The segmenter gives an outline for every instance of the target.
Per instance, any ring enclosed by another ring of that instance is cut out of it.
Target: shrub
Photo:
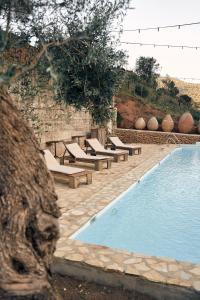
[[[200,112],[195,110],[191,110],[191,113],[195,121],[199,121],[200,119]]]
[[[140,84],[136,84],[135,89],[136,96],[137,94],[138,96],[146,98],[149,94],[149,91],[148,90],[144,85]]]

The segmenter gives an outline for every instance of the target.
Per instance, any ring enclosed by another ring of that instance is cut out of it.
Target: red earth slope
[[[137,98],[130,96],[123,95],[119,95],[115,97],[115,105],[120,116],[121,116],[120,127],[127,128],[134,128],[134,124],[138,117],[142,117],[147,121],[151,116],[155,116],[158,120],[164,117],[165,115],[166,114],[159,110],[154,108],[150,105],[141,103]]]

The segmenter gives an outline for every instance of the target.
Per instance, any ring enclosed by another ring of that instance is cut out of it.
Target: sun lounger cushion
[[[86,171],[83,169],[66,166],[60,165],[59,166],[51,167],[49,169],[50,171],[57,172],[69,175],[77,174],[78,173]]]
[[[47,166],[50,171],[57,172],[69,175],[72,175],[77,173],[84,172],[84,169],[77,168],[65,166],[60,165],[49,150],[44,150],[45,158],[47,165]]]
[[[95,156],[95,157],[91,155],[86,154],[80,147],[77,143],[74,143],[66,145],[66,147],[71,154],[76,158],[78,159],[79,158],[84,158],[88,160],[96,160],[109,159],[109,157],[103,156]]]
[[[113,154],[117,154],[126,153],[126,151],[116,150],[108,150],[103,147],[99,142],[97,139],[88,139],[87,141],[94,151],[98,152],[102,152],[106,154],[106,153],[110,154],[108,153]]]
[[[122,141],[117,137],[109,137],[110,141],[116,146],[124,146],[124,142],[123,144]]]
[[[44,150],[44,154],[45,160],[47,164],[48,168],[52,166],[59,166],[59,164],[55,158],[54,157],[52,153],[48,150]]]
[[[117,137],[109,137],[110,140],[113,144],[114,145],[117,147],[124,147],[125,146],[126,147],[127,145],[127,149],[129,146],[131,148],[135,148],[136,146],[135,144],[135,146],[131,144],[125,144]]]
[[[105,149],[104,148],[96,138],[92,139],[89,139],[87,140],[90,146],[96,151],[104,151]]]
[[[70,153],[75,157],[83,158],[87,158],[87,154],[83,151],[77,143],[73,143],[71,144],[67,144],[66,146]]]

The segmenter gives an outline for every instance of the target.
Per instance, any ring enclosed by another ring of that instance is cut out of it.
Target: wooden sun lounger
[[[49,150],[44,150],[44,154],[48,169],[50,170],[56,179],[68,180],[70,188],[74,188],[73,189],[77,188],[80,182],[80,178],[85,177],[86,179],[86,184],[91,184],[92,182],[92,172],[87,170],[71,167],[60,165]]]
[[[112,144],[111,149],[115,150],[116,149],[120,149],[127,150],[129,151],[129,155],[131,155],[131,156],[135,154],[141,154],[141,147],[139,147],[129,144],[124,144],[119,138],[115,136],[116,137],[109,137],[109,139]]]
[[[114,162],[119,162],[121,157],[124,161],[127,161],[128,159],[128,153],[127,151],[113,150],[108,150],[103,147],[98,140],[94,138],[95,139],[87,139],[86,142],[92,149],[92,151],[95,155],[99,154],[101,155],[105,155],[112,156],[114,158]]]
[[[66,147],[70,155],[69,162],[77,162],[75,161],[90,163],[94,164],[95,168],[95,170],[99,171],[103,169],[103,165],[106,164],[107,168],[109,169],[111,168],[111,164],[112,158],[103,156],[97,156],[87,155],[80,147],[77,143],[73,143],[71,144],[67,144]]]

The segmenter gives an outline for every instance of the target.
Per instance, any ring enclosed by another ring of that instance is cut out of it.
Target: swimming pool
[[[138,252],[143,254],[174,258],[179,260],[200,263],[200,161],[200,146],[186,147],[176,149],[158,165],[150,171],[136,184],[129,188],[127,192],[122,195],[115,201],[94,218],[71,238],[92,244],[103,245],[114,248],[127,250],[131,252]]]

